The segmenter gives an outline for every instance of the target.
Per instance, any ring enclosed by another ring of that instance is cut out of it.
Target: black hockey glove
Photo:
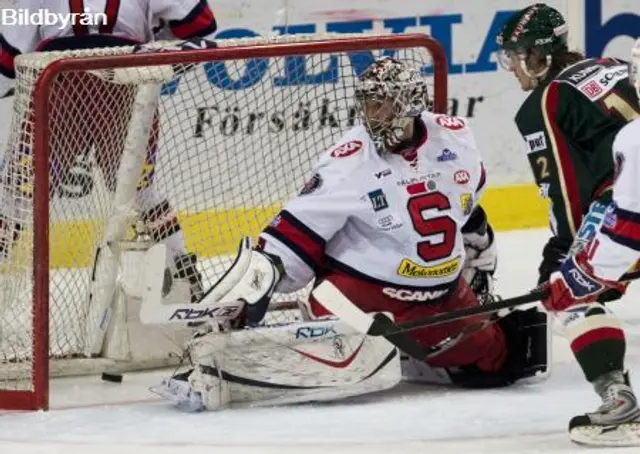
[[[546,373],[548,368],[547,319],[547,314],[536,307],[526,310],[515,310],[497,321],[505,334],[507,349],[507,358],[501,370],[496,372],[484,372],[474,365],[461,367],[457,370],[449,369],[449,374],[454,384],[467,388],[492,388],[508,386],[521,379],[535,376],[539,373]]]
[[[543,250],[542,255],[543,259],[538,269],[539,273],[538,285],[548,281],[551,273],[558,270],[566,258],[572,243],[570,240],[561,239],[553,235],[548,241]]]

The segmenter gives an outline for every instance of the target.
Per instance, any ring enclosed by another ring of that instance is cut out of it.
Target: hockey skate
[[[187,412],[198,412],[204,410],[205,408],[201,394],[193,389],[188,382],[188,377],[192,371],[187,372],[170,377],[164,378],[160,384],[150,387],[149,390],[155,394],[173,403],[179,410]]]
[[[602,404],[595,412],[573,417],[569,424],[569,431],[571,440],[580,444],[595,446],[640,446],[640,410],[638,406],[637,399],[631,387],[628,375],[620,371],[615,371],[601,377],[594,382],[594,387],[603,400]]]

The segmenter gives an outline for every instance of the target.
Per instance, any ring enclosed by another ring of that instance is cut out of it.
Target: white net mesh
[[[146,221],[156,239],[165,241],[176,258],[187,252],[196,254],[199,260],[183,269],[190,279],[207,289],[228,266],[242,235],[256,236],[278,211],[281,205],[300,190],[316,158],[357,122],[352,96],[358,75],[379,55],[394,55],[429,74],[433,58],[424,47],[409,47],[388,51],[375,47],[369,50],[229,60],[199,64],[164,86],[147,146],[147,158],[138,185],[135,208],[140,218]],[[68,52],[51,52],[21,56],[16,62],[17,81],[11,137],[4,155],[1,185],[0,236],[0,373],[0,389],[32,389],[29,368],[19,380],[2,381],[6,371],[33,362],[33,266],[40,259],[33,254],[33,222],[50,222],[50,274],[49,278],[50,356],[59,360],[85,356],[87,349],[87,325],[90,321],[88,294],[94,255],[112,211],[113,191],[137,87],[133,81],[145,77],[145,68],[128,69],[131,83],[117,84],[104,80],[115,75],[110,70],[65,72],[56,77],[47,101],[34,94],[34,83],[46,65],[57,59],[85,56],[124,55],[132,52],[131,46]],[[36,135],[46,134],[50,167],[50,219],[33,215],[33,186],[47,183],[33,180],[33,148]],[[295,36],[278,38],[219,42],[219,47],[307,41],[318,36]],[[34,131],[34,103],[49,102],[48,131]],[[278,312],[269,319],[280,323],[295,316],[294,312]],[[290,295],[277,295],[280,300],[292,299]]]

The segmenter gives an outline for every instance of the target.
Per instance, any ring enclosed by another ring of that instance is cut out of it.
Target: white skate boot
[[[594,382],[595,391],[602,397],[603,404],[594,412],[572,418],[569,424],[569,431],[571,440],[580,444],[596,446],[640,446],[640,410],[638,406],[637,399],[630,385],[628,375],[620,371],[615,371],[601,377]]]

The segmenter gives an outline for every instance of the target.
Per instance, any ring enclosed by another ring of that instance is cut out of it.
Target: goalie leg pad
[[[357,332],[337,319],[318,322],[298,323],[276,327],[250,329],[227,333],[210,333],[194,339],[189,347],[195,370],[190,379],[192,389],[202,394],[205,408],[213,410],[229,405],[276,405],[314,401],[331,400],[373,392],[393,387],[400,381],[400,362],[396,349],[383,338],[367,336]]]

